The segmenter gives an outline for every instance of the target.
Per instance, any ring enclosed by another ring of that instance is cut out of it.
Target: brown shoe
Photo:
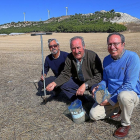
[[[122,126],[118,128],[114,133],[114,137],[121,139],[126,137],[127,136],[129,131],[131,127],[132,126]]]
[[[121,110],[115,115],[113,115],[109,118],[116,121],[120,121],[121,119]]]

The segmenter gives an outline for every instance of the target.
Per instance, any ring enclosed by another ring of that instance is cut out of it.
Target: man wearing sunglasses
[[[91,91],[93,85],[95,86],[97,83],[101,81],[102,77],[102,66],[101,61],[97,54],[94,52],[90,50],[85,49],[85,45],[83,37],[77,36],[70,39],[70,46],[71,52],[66,59],[65,64],[64,70],[61,73],[54,81],[55,82],[50,83],[46,88],[47,91],[51,91],[57,86],[61,86],[62,91],[67,95],[67,97],[73,101],[78,98],[79,99],[83,102],[81,103],[84,104],[88,101],[84,95],[84,93],[86,89],[90,91]]]
[[[46,77],[49,70],[50,68],[54,74],[54,76],[52,76],[45,78],[45,86],[46,86],[50,83],[56,79],[64,68],[65,62],[66,56],[67,58],[68,53],[63,51],[60,51],[60,48],[58,40],[53,38],[54,39],[49,39],[48,42],[48,46],[51,53],[51,54],[46,57],[44,65],[44,76]],[[42,89],[44,85],[43,84],[43,75],[41,75],[41,79],[38,84],[38,94],[40,94],[40,92]],[[56,87],[53,91],[54,95],[58,95],[56,94],[59,93],[61,91],[59,87],[57,89]]]
[[[110,99],[106,100],[99,104],[95,103],[94,104],[90,111],[90,118],[93,120],[98,120],[102,119],[109,118],[116,121],[120,121],[121,119],[121,126],[119,126],[117,130],[114,132],[114,136],[119,139],[124,138],[128,135],[129,130],[131,129],[130,120],[132,113],[134,108],[138,105],[140,96],[140,59],[138,55],[134,52],[127,50],[125,50],[125,38],[122,34],[118,33],[113,33],[109,35],[107,39],[108,51],[111,54],[104,58],[103,65],[104,69],[103,74],[103,79],[98,85],[102,85],[102,87],[107,88],[111,96]],[[93,89],[92,93],[94,98],[94,93],[98,88],[100,86],[98,86]]]

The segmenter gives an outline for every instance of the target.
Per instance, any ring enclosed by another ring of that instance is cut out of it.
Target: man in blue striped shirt
[[[108,51],[110,54],[104,58],[103,65],[104,70],[103,71],[103,79],[98,85],[98,86],[93,89],[92,93],[93,97],[96,90],[98,89],[99,85],[100,85],[105,88],[108,88],[108,90],[111,95],[110,99],[109,100],[105,100],[100,104],[95,103],[91,109],[90,112],[90,118],[94,120],[97,120],[111,117],[114,120],[120,118],[121,118],[121,126],[115,131],[114,136],[118,138],[123,138],[127,136],[130,129],[131,128],[130,124],[130,120],[134,107],[138,106],[140,95],[140,59],[138,55],[134,52],[126,50],[125,49],[125,39],[123,35],[119,33],[113,33],[108,36],[107,41],[108,47]],[[114,116],[114,113],[118,113],[116,114]]]

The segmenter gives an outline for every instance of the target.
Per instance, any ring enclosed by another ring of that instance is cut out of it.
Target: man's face
[[[84,52],[85,46],[83,48],[82,43],[80,39],[76,39],[72,41],[71,44],[71,50],[74,57],[80,61],[81,61],[82,57],[84,56]]]
[[[55,40],[54,40],[50,42],[49,47],[51,54],[57,54],[59,51],[59,44],[58,46]]]
[[[119,35],[114,35],[110,36],[110,37],[108,41],[108,51],[113,58],[116,59],[122,54],[124,47],[125,43],[121,43],[121,39]]]

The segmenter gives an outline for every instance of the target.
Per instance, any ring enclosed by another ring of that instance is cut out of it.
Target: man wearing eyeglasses
[[[61,51],[60,52],[60,48],[58,40],[53,38],[54,39],[49,39],[48,42],[48,46],[51,53],[51,54],[46,57],[44,65],[44,76],[46,77],[49,70],[50,68],[54,74],[54,76],[52,76],[45,78],[45,86],[46,86],[50,83],[56,79],[64,68],[66,58],[68,54],[67,52]],[[42,89],[44,85],[43,84],[43,75],[41,75],[41,79],[38,84],[38,94],[40,94],[40,92]],[[58,95],[56,94],[60,92],[60,88],[58,87],[59,88],[55,88],[53,91],[54,95]]]
[[[103,79],[98,85],[98,86],[93,89],[92,93],[93,97],[96,90],[98,89],[99,85],[105,87],[103,88],[108,88],[108,90],[111,95],[110,99],[109,100],[105,100],[100,104],[94,103],[94,104],[90,111],[90,117],[92,120],[96,120],[108,118],[118,121],[122,120],[121,121],[121,126],[114,132],[114,136],[117,138],[125,138],[128,134],[129,130],[131,129],[130,120],[134,107],[138,106],[140,95],[140,59],[138,55],[134,52],[127,50],[125,50],[125,38],[122,34],[118,33],[113,33],[108,36],[107,41],[108,47],[108,51],[110,54],[104,58],[103,65],[104,68],[103,73]]]
[[[86,97],[85,98],[84,93],[86,89],[91,91],[92,87],[92,85],[95,85],[102,80],[102,66],[101,61],[97,54],[94,52],[90,50],[85,49],[85,45],[83,37],[77,36],[70,39],[70,46],[71,52],[66,59],[65,64],[64,70],[61,73],[54,81],[55,82],[50,83],[46,88],[47,91],[51,91],[57,86],[61,86],[62,91],[64,92],[71,101],[73,101],[78,98],[79,99],[83,102],[81,103],[84,104],[88,101]]]

